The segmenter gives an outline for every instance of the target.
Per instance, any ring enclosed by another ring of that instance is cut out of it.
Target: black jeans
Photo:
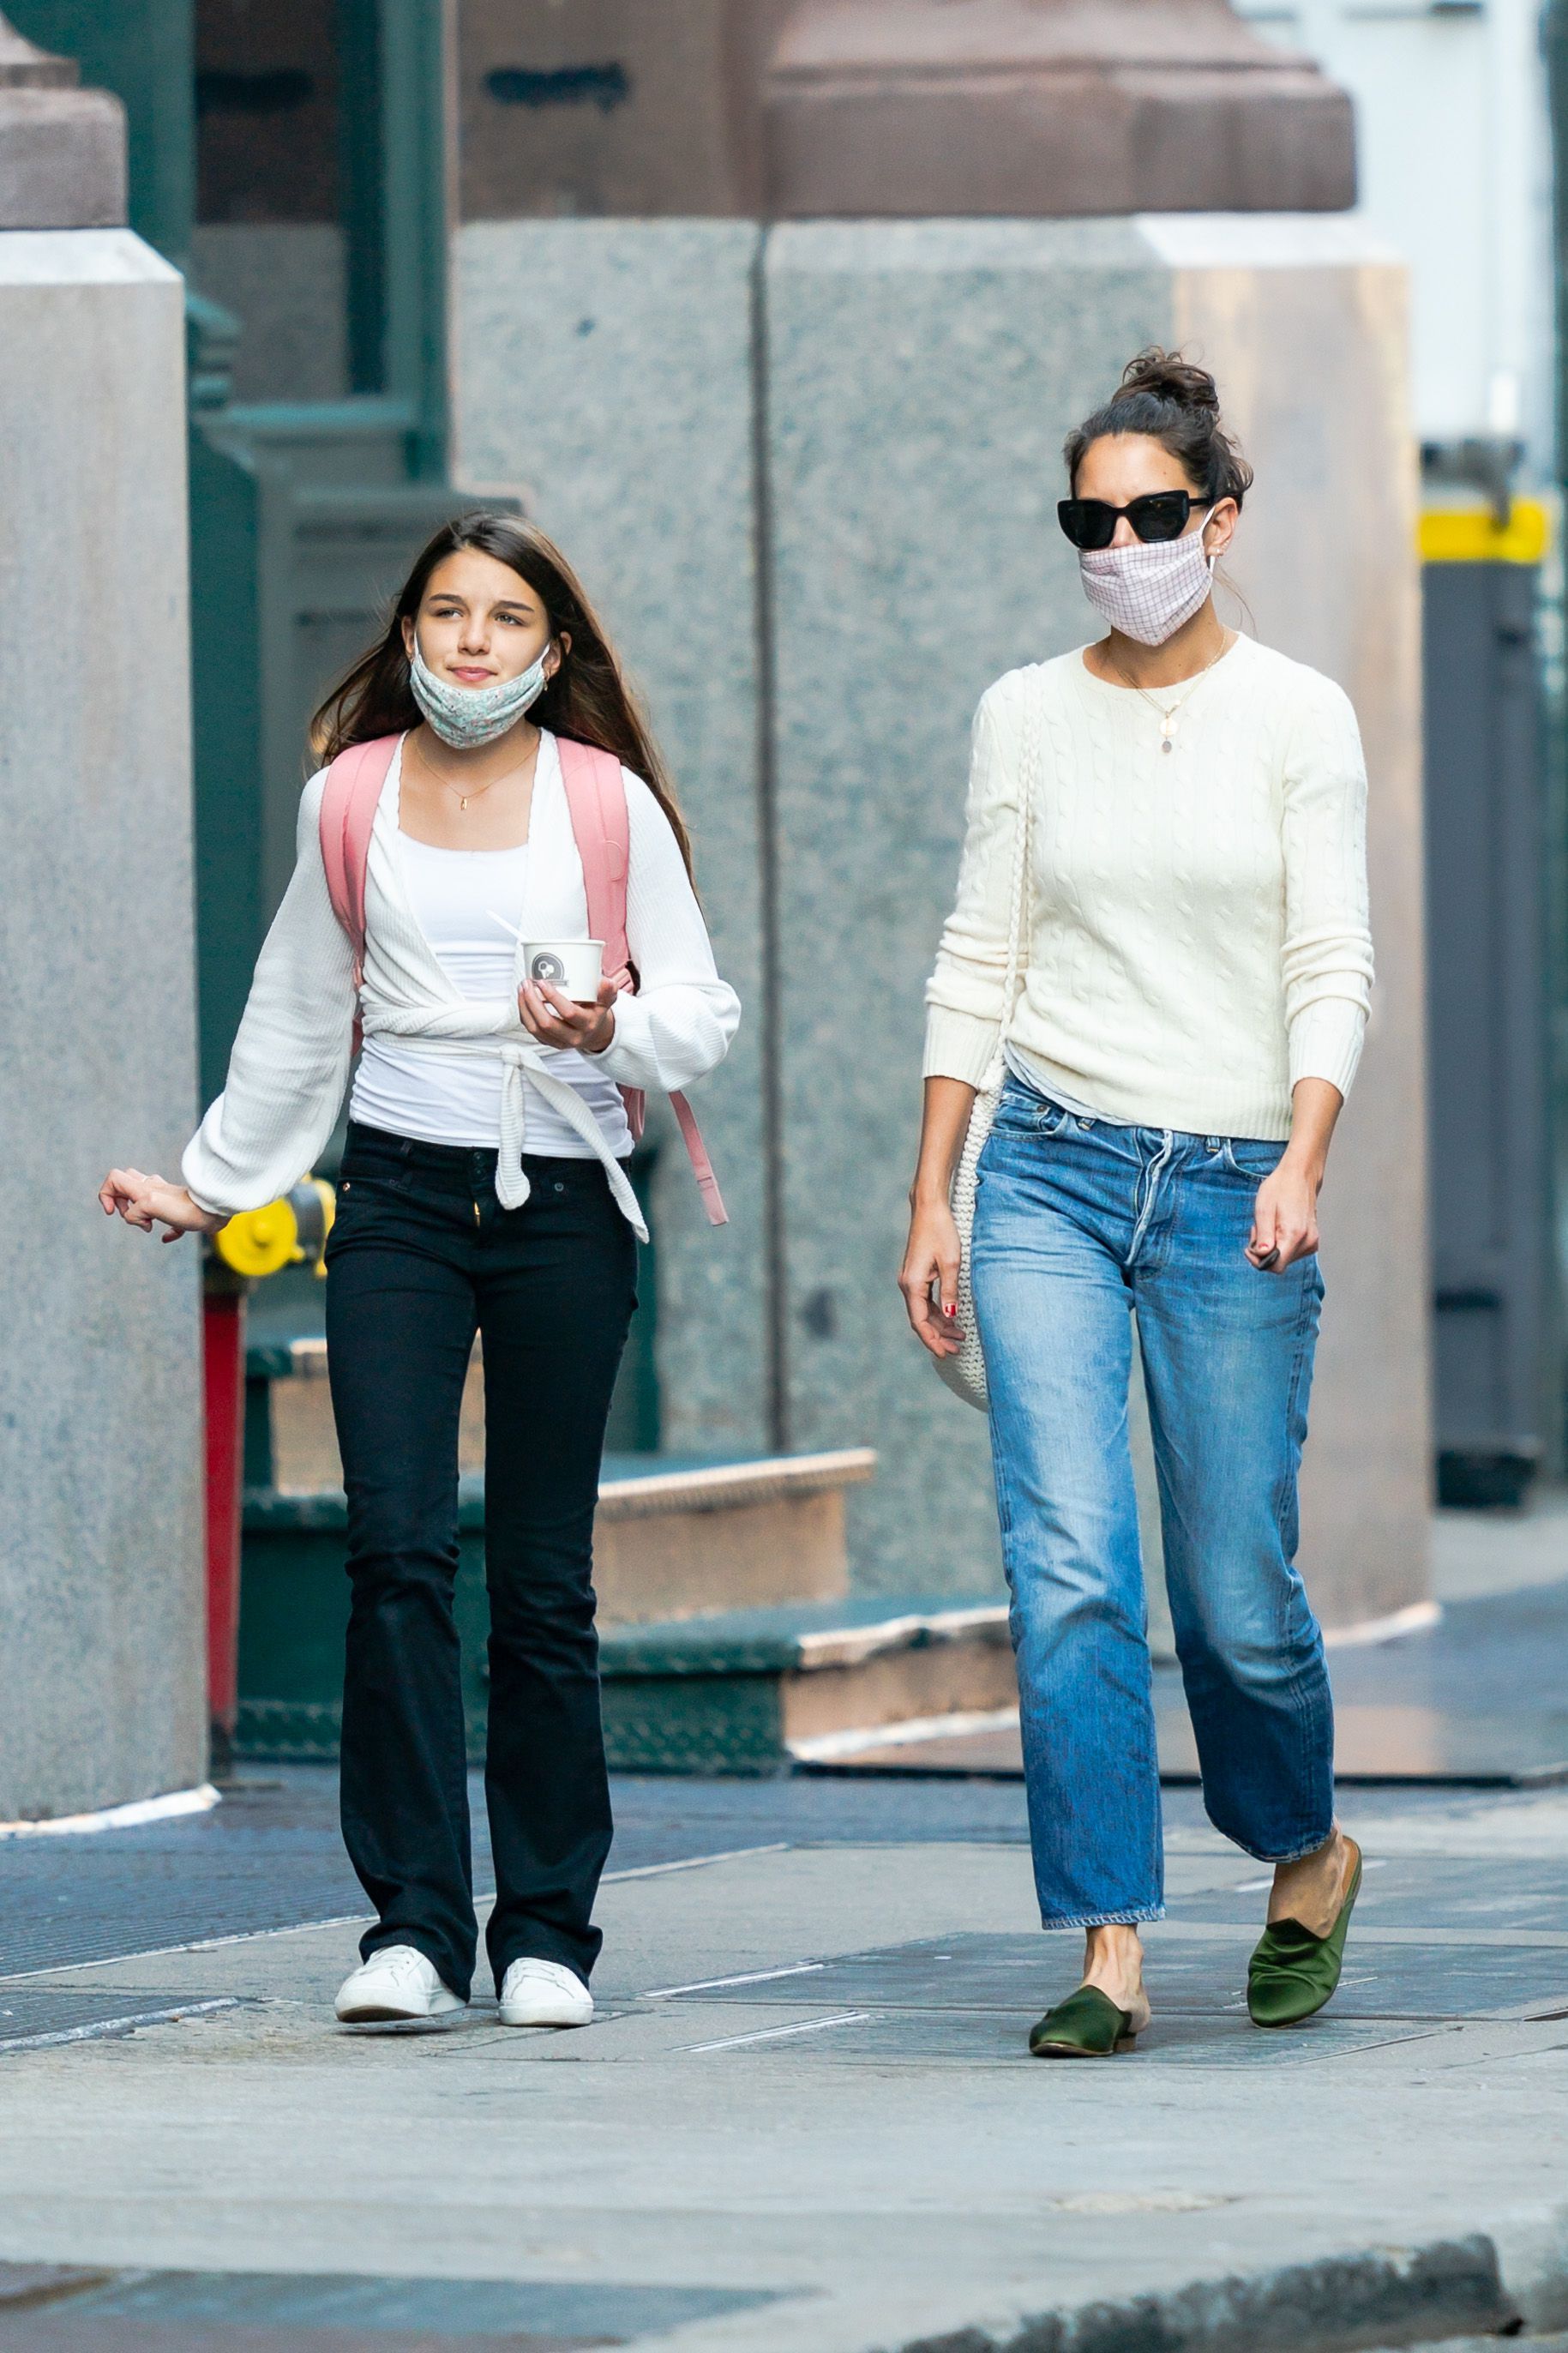
[[[361,1952],[405,1942],[423,1952],[455,1992],[468,1995],[477,1956],[458,1642],[452,1607],[458,1556],[458,1440],[461,1396],[476,1329],[482,1335],[486,1420],[486,1562],[491,1616],[486,1788],[498,1890],[486,1942],[498,1985],[510,1961],[528,1955],[566,1964],[586,1980],[602,1942],[590,1915],[613,1833],[600,1714],[591,1538],[606,1416],[636,1297],[636,1242],[597,1162],[527,1158],[531,1199],[509,1213],[494,1194],[495,1152],[434,1145],[351,1124],[328,1254],[327,1328],[331,1393],[348,1496],[351,1588],[342,1743],[342,1821],[350,1858],[379,1915]]]

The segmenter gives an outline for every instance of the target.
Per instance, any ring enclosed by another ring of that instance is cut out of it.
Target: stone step
[[[253,1485],[268,1487],[284,1495],[307,1497],[339,1487],[342,1472],[328,1388],[326,1342],[319,1334],[251,1343],[247,1351],[247,1477]],[[459,1422],[459,1470],[466,1475],[483,1472],[484,1422],[481,1357],[476,1342],[464,1390]]]
[[[665,1630],[690,1621],[714,1622],[726,1612],[812,1604],[842,1609],[847,1580],[843,1493],[873,1475],[877,1458],[867,1449],[722,1462],[643,1456],[606,1457],[600,1493],[595,1571],[605,1635],[655,1621]],[[240,1749],[252,1757],[329,1755],[336,1751],[343,1627],[347,1608],[345,1501],[340,1485],[300,1492],[247,1488],[244,1503],[240,1634]],[[472,1725],[483,1725],[483,1660],[488,1615],[484,1588],[484,1493],[481,1476],[460,1478],[457,1611],[465,1650],[465,1701]]]
[[[595,1526],[595,1580],[602,1625],[680,1619],[733,1609],[833,1599],[848,1590],[844,1497],[846,1489],[871,1479],[877,1460],[870,1449],[845,1449],[814,1454],[724,1461],[651,1456],[606,1456]],[[305,1491],[247,1488],[244,1503],[245,1577],[259,1584],[289,1556],[300,1568],[319,1552],[341,1576],[347,1508],[340,1486]],[[482,1475],[469,1473],[459,1479],[459,1541],[482,1553],[484,1496]]]
[[[848,1589],[843,1490],[873,1476],[876,1456],[867,1450],[842,1450],[813,1455],[727,1461],[663,1456],[607,1458],[596,1526],[596,1578],[603,1622],[630,1622],[833,1597]],[[252,1345],[247,1351],[247,1533],[274,1536],[294,1525],[322,1527],[317,1499],[337,1495],[342,1475],[328,1394],[325,1341],[312,1335]],[[459,1467],[468,1515],[481,1514],[485,1437],[481,1356],[477,1342],[464,1390],[459,1426]]]
[[[949,1717],[968,1722],[1016,1705],[1016,1688],[1005,1604],[962,1604],[950,1598],[877,1598],[731,1612],[694,1620],[606,1630],[601,1652],[605,1730],[612,1763],[622,1769],[646,1772],[764,1774],[780,1771],[882,1726],[894,1740],[900,1726]]]
[[[869,1449],[847,1450],[721,1463],[625,1457],[607,1461],[595,1523],[595,1582],[603,1627],[685,1620],[722,1610],[837,1599],[849,1588],[844,1492],[872,1478],[877,1458]]]

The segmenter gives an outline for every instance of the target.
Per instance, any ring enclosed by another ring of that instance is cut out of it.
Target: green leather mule
[[[1348,1928],[1362,1881],[1363,1857],[1356,1848],[1353,1872],[1337,1917],[1326,1935],[1319,1936],[1293,1918],[1268,1925],[1252,1955],[1248,1972],[1247,2004],[1254,2024],[1268,2029],[1300,2024],[1328,2003],[1340,1982]]]
[[[1132,2010],[1122,2010],[1100,1989],[1087,1983],[1047,2013],[1031,2031],[1028,2048],[1033,2056],[1043,2058],[1099,2058],[1133,2048],[1137,2036],[1150,2023],[1150,2006],[1142,1998]]]

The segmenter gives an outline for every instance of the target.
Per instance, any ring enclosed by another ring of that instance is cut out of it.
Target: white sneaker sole
[[[578,2010],[570,2015],[510,2014],[507,2009],[498,2010],[498,2020],[501,2026],[516,2030],[563,2031],[584,2028],[592,2023],[594,2013],[591,2003],[585,2012]]]
[[[380,2023],[394,2024],[425,2024],[437,2023],[463,2010],[467,2006],[454,1997],[437,2005],[411,2008],[382,2003],[361,2003],[346,2008],[334,2008],[338,2023],[351,2025]]]

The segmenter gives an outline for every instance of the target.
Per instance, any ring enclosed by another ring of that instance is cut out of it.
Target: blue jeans
[[[1012,1078],[981,1162],[971,1273],[990,1393],[993,1454],[1020,1691],[1023,1746],[1037,1893],[1047,1928],[1157,1919],[1163,1911],[1160,1795],[1128,1402],[1134,1309],[1152,1430],[1171,1609],[1209,1816],[1216,1828],[1261,1862],[1292,1861],[1321,1845],[1332,1831],[1332,1708],[1320,1631],[1296,1568],[1297,1484],[1322,1287],[1315,1259],[1264,1273],[1244,1258],[1257,1187],[1281,1158],[1283,1145],[1082,1121]]]

